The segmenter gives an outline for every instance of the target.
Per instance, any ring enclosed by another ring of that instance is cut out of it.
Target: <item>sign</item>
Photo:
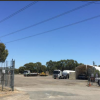
[[[5,74],[5,70],[2,70],[2,73]]]

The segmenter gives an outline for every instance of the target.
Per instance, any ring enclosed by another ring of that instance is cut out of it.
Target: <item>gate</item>
[[[3,63],[0,63],[0,67],[1,65],[0,70],[0,84],[2,88],[2,92],[3,90],[3,88],[6,87],[10,87],[13,92],[14,90],[14,70],[15,66],[15,62],[12,58],[12,61],[9,62],[7,61]]]

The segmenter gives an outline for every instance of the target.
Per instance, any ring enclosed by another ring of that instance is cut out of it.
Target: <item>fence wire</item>
[[[11,91],[14,91],[14,75],[15,61],[13,60],[9,62],[7,61],[3,63],[0,63],[0,84],[2,87],[2,91],[4,87],[9,87],[13,90]]]

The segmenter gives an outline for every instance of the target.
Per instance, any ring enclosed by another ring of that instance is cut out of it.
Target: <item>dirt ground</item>
[[[48,86],[46,85],[52,86],[56,86],[54,85],[59,86],[65,86],[80,85],[86,85],[87,80],[76,80],[62,79],[53,79],[52,76],[35,76],[25,77],[22,75],[16,75],[15,78],[15,87],[33,87],[38,88],[42,86]]]
[[[61,79],[53,79],[52,76],[37,76],[29,77],[25,77],[22,75],[15,75],[15,89],[16,89],[21,92],[19,94],[17,91],[17,93],[11,96],[3,97],[5,98],[0,98],[0,100],[19,100],[17,99],[26,100],[49,100],[53,99],[51,100],[57,100],[55,99],[62,100],[60,99],[64,100],[68,99],[69,100],[88,100],[88,99],[92,100],[97,99],[95,100],[100,100],[100,87],[95,83],[89,87],[87,85],[87,80],[77,80]]]
[[[17,93],[18,91],[17,90],[13,91],[11,91],[11,89],[7,87],[4,87],[3,91],[2,92],[2,87],[0,85],[0,97],[5,96],[11,95]]]

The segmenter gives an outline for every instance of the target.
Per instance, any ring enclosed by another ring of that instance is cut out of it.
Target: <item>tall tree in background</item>
[[[46,61],[47,70],[47,72],[48,70],[51,75],[56,68],[57,70],[56,66],[56,62],[51,60],[47,62]]]
[[[30,72],[36,72],[36,70],[35,63],[29,62],[31,63],[27,63],[24,65],[25,69],[26,70],[30,70]]]
[[[42,72],[46,72],[46,66],[45,65],[41,65],[41,68]]]
[[[36,68],[38,73],[42,72],[41,67],[42,66],[41,62],[36,62],[35,65]]]
[[[25,71],[23,70],[30,70],[31,72],[35,72],[39,73],[49,71],[50,74],[53,74],[53,71],[58,69],[63,71],[64,70],[75,70],[76,67],[80,65],[85,65],[83,63],[79,63],[75,60],[71,59],[66,59],[68,60],[53,61],[51,60],[47,62],[46,61],[46,66],[41,64],[41,62],[32,63],[34,62],[32,62],[24,64],[24,66],[19,68],[19,72],[22,73]],[[17,70],[16,71],[17,73]]]
[[[19,74],[19,69],[17,69],[15,68],[14,72],[15,74]]]
[[[0,43],[0,62],[4,62],[6,59],[8,55],[8,50],[7,50],[5,45],[2,43]]]
[[[50,74],[52,74],[54,70],[58,69],[63,71],[64,70],[75,70],[76,67],[80,65],[85,65],[83,63],[79,63],[75,60],[71,59],[66,59],[68,60],[62,60],[55,62],[57,61],[53,61],[51,60],[47,62],[46,61],[47,70],[48,70]]]
[[[23,74],[22,73],[24,72],[25,68],[26,67],[23,66],[19,67],[19,73]]]

